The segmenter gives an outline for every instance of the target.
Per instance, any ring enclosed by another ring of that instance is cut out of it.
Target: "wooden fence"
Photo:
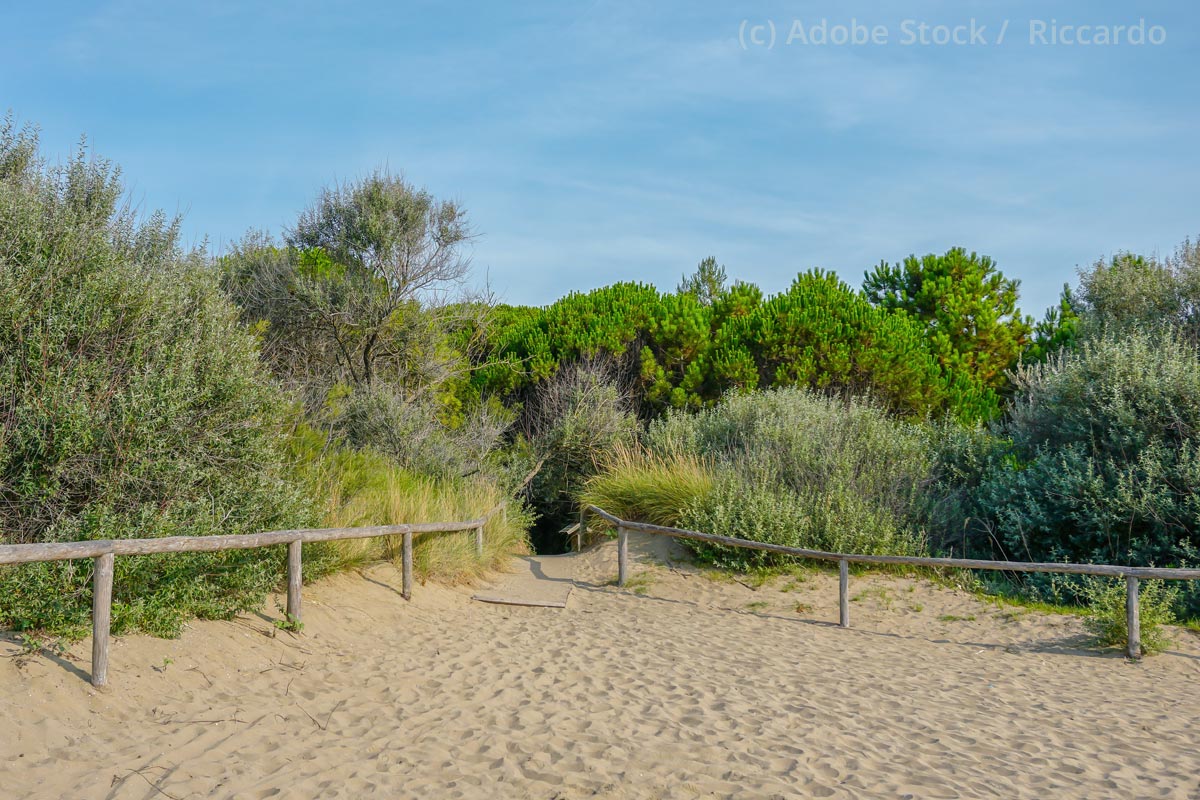
[[[412,596],[413,539],[414,535],[474,531],[477,555],[483,555],[484,527],[497,512],[506,513],[503,502],[480,518],[462,522],[440,522],[349,528],[306,529],[284,530],[242,535],[191,536],[53,543],[0,545],[0,565],[92,558],[94,562],[92,623],[93,627],[91,683],[99,688],[107,685],[107,677],[114,564],[115,556],[249,549],[284,544],[288,545],[287,564],[287,600],[286,613],[289,621],[299,623],[302,619],[302,544],[307,543],[397,535],[402,536],[402,596],[408,601]]]
[[[628,576],[628,532],[633,531],[689,539],[722,545],[767,551],[804,558],[839,562],[839,625],[844,628],[849,628],[849,563],[884,564],[995,571],[1076,574],[1125,578],[1126,584],[1127,656],[1132,659],[1141,658],[1139,603],[1139,579],[1186,580],[1200,579],[1200,569],[1160,568],[1088,564],[997,561],[971,559],[849,554],[834,553],[753,541],[621,519],[595,506],[588,505],[581,509],[576,541],[581,544],[588,514],[592,514],[614,525],[618,533],[618,585],[623,586]]]

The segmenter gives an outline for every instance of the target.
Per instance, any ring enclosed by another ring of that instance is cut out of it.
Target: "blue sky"
[[[122,164],[135,203],[185,214],[185,235],[219,249],[251,227],[279,233],[323,185],[386,165],[436,194],[465,204],[478,234],[471,252],[476,274],[508,302],[545,303],[572,289],[585,290],[619,280],[642,280],[669,289],[704,256],[714,255],[736,276],[777,292],[811,266],[832,269],[855,286],[874,263],[961,245],[993,256],[1005,272],[1022,280],[1022,307],[1039,317],[1079,266],[1120,249],[1166,252],[1199,229],[1200,7],[1191,2],[889,3],[468,3],[121,2],[7,4],[0,34],[0,105],[41,126],[46,150],[57,158],[86,132],[98,152]],[[1143,18],[1167,33],[1159,46],[1029,44],[1029,21],[1073,25],[1131,25]],[[785,41],[797,21],[809,37],[824,18],[828,26],[885,25],[889,43],[853,47]],[[985,46],[904,45],[915,25],[962,25],[985,25]],[[776,28],[775,47],[754,46],[771,22]]]

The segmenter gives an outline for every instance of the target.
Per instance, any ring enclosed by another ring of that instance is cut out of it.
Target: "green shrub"
[[[728,397],[717,407],[692,415],[673,413],[648,425],[646,440],[649,450],[661,454],[691,454],[725,468],[752,484],[780,487],[802,497],[815,499],[836,495],[844,497],[847,506],[860,500],[899,522],[915,519],[922,499],[922,491],[931,479],[925,432],[920,425],[892,419],[878,407],[866,400],[830,398],[802,389],[788,388]]]
[[[539,465],[525,490],[529,500],[539,516],[532,538],[539,552],[562,552],[568,543],[560,531],[574,520],[579,493],[609,455],[632,444],[637,434],[637,420],[630,411],[628,397],[620,390],[612,364],[601,360],[586,360],[563,367],[550,379],[539,385],[526,407],[521,422],[537,455]]]
[[[899,522],[887,511],[852,493],[815,489],[801,495],[773,485],[752,482],[731,473],[717,482],[714,491],[697,497],[682,513],[681,522],[683,527],[708,533],[799,548],[848,553],[914,555],[924,553],[925,543],[919,532]],[[780,556],[766,552],[684,540],[702,559],[723,566],[743,569],[781,561]]]
[[[312,519],[300,492],[288,483],[282,433],[285,402],[262,369],[253,337],[242,328],[200,255],[179,249],[177,223],[158,215],[140,221],[122,202],[117,170],[82,151],[62,166],[50,166],[39,156],[36,132],[15,129],[10,120],[0,130],[0,528],[7,543],[246,533],[301,524]],[[138,629],[166,635],[175,634],[188,616],[223,617],[258,605],[281,575],[282,548],[118,558],[115,567],[113,625],[116,633]],[[74,635],[85,630],[90,615],[90,561],[41,564],[0,569],[0,625]]]
[[[919,258],[913,255],[894,265],[882,263],[866,276],[863,292],[871,302],[884,308],[903,311],[923,324],[933,352],[947,373],[965,373],[974,384],[999,392],[1007,388],[1007,373],[1017,362],[1032,333],[1032,320],[1021,314],[1016,306],[1019,281],[1005,277],[989,257],[967,252],[962,248],[952,248],[943,255],[929,254]]]
[[[644,413],[659,413],[669,408],[693,410],[717,404],[726,392],[793,386],[846,395],[869,394],[894,413],[912,416],[947,413],[962,420],[995,417],[1000,399],[961,358],[939,361],[924,324],[905,313],[876,306],[831,273],[811,271],[799,274],[787,290],[766,299],[758,287],[740,281],[727,288],[712,286],[703,293],[685,285],[680,292],[666,295],[644,284],[620,283],[585,293],[572,293],[545,308],[500,308],[485,338],[487,358],[471,379],[481,393],[493,392],[512,400],[522,399],[531,388],[551,377],[561,366],[598,355],[612,356],[633,379],[637,400]]]
[[[982,554],[988,557],[1000,556],[993,548],[995,526],[991,508],[983,503],[981,487],[996,470],[1012,459],[1011,442],[996,433],[996,429],[982,426],[966,426],[948,421],[926,427],[927,449],[934,477],[923,492],[922,516],[930,536],[932,548],[940,554],[962,557],[971,554]]]
[[[627,519],[682,526],[709,533],[806,548],[848,552],[913,554],[926,550],[920,523],[925,511],[922,491],[931,479],[931,465],[926,453],[926,435],[920,426],[890,419],[883,411],[865,401],[832,399],[801,389],[779,389],[747,395],[730,395],[717,407],[692,414],[673,412],[649,425],[645,438],[648,455],[616,458],[602,474],[589,483],[583,499]],[[689,543],[702,556],[724,564],[744,566],[772,560],[761,552]]]
[[[985,511],[998,556],[1019,560],[1095,562],[1147,566],[1186,566],[1200,564],[1200,372],[1196,349],[1174,338],[1135,333],[1123,338],[1106,337],[1085,342],[1078,351],[1061,354],[1018,375],[1019,391],[1009,420],[1002,430],[1013,442],[1007,456],[996,460],[979,487],[976,502]],[[1187,586],[1182,598],[1190,613],[1200,612],[1200,588]],[[1047,578],[1035,576],[1030,583],[1045,592]]]
[[[1083,596],[1089,608],[1086,624],[1096,637],[1097,643],[1102,646],[1126,646],[1128,635],[1126,608],[1126,585],[1124,580],[1087,576],[1081,585]],[[1150,580],[1140,582],[1139,621],[1141,646],[1144,653],[1151,654],[1165,650],[1172,642],[1164,628],[1177,622],[1173,610],[1178,601],[1179,591],[1175,588],[1168,588],[1164,581]]]
[[[1192,344],[1200,344],[1200,242],[1185,240],[1175,252],[1165,258],[1149,257],[1123,252],[1106,261],[1098,261],[1091,269],[1081,272],[1079,288],[1075,295],[1075,303],[1082,316],[1082,332],[1085,337],[1093,338],[1104,334],[1116,336],[1132,333],[1159,333],[1170,330]]]

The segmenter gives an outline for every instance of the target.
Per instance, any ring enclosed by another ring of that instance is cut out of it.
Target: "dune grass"
[[[530,512],[520,503],[507,498],[497,486],[485,481],[432,477],[405,471],[386,458],[368,450],[324,449],[322,439],[301,433],[295,446],[300,471],[312,496],[322,498],[324,505],[319,511],[323,526],[350,527],[411,523],[464,521],[479,518],[507,499],[505,510],[494,514],[485,526],[483,558],[476,555],[473,531],[417,535],[414,540],[414,570],[419,577],[450,583],[470,582],[489,570],[502,567],[511,555],[529,552],[527,533],[532,521]],[[397,560],[401,558],[402,536],[319,543],[305,547],[305,580],[381,560]]]
[[[685,509],[713,490],[715,479],[709,468],[698,457],[677,454],[661,456],[637,449],[621,448],[606,462],[604,471],[588,481],[580,496],[580,503],[594,505],[624,519],[649,522],[669,526],[677,526],[681,523]]]
[[[394,468],[383,475],[376,485],[361,490],[326,516],[327,524],[336,528],[421,522],[463,521],[480,518],[505,500],[501,491],[491,484],[441,480],[412,475]],[[526,514],[514,504],[490,518],[484,529],[483,558],[477,556],[474,531],[417,535],[414,540],[414,568],[418,574],[450,583],[470,582],[488,570],[502,566],[510,555],[528,551],[525,535]],[[400,560],[403,537],[392,536],[373,539],[345,540],[331,543],[338,567],[351,568],[373,560]]]

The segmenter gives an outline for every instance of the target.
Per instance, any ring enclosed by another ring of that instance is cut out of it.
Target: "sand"
[[[179,641],[123,637],[111,652],[111,691],[96,692],[86,683],[88,642],[77,644],[63,659],[0,657],[0,796],[16,798],[388,798],[1039,797],[1200,797],[1199,648],[1196,635],[1180,630],[1174,650],[1137,664],[1086,647],[1079,619],[997,608],[964,593],[897,576],[853,577],[852,630],[836,628],[836,575],[823,573],[758,587],[714,580],[674,560],[661,539],[653,545],[634,541],[635,579],[625,592],[607,584],[615,574],[614,548],[608,543],[578,557],[576,586],[565,609],[519,608],[471,602],[472,587],[417,586],[411,604],[399,598],[399,574],[388,565],[306,586],[306,629],[299,637],[274,629],[275,608],[232,622],[196,622]],[[0,654],[12,656],[16,645],[4,642]]]
[[[472,595],[473,600],[511,605],[565,608],[575,582],[575,566],[581,561],[573,554],[560,555],[528,556],[513,559],[511,571],[492,580],[487,587]]]

